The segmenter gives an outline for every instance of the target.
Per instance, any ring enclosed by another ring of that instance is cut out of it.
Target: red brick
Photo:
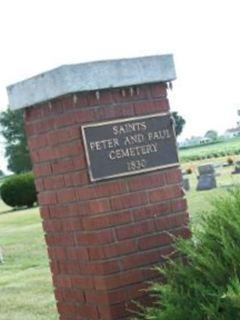
[[[166,97],[167,95],[167,87],[165,83],[159,83],[157,84],[152,84],[151,87],[151,94],[153,98]]]
[[[64,275],[53,275],[52,280],[53,278],[53,284],[55,287],[70,288],[72,287],[72,283],[71,278],[69,275],[62,276]]]
[[[66,233],[60,232],[62,233],[50,234],[45,235],[45,239],[48,246],[57,246],[61,245],[66,246],[70,245],[70,246],[75,244],[75,240],[73,234],[68,233],[64,232]]]
[[[70,218],[65,218],[62,223],[63,226],[62,227],[64,231],[74,231],[83,230],[82,220],[78,217],[72,217],[74,218],[68,217]]]
[[[116,118],[132,117],[136,114],[134,112],[134,108],[133,104],[126,104],[128,105],[111,106],[101,107],[101,109],[99,109],[96,118],[97,116],[97,120],[108,120]]]
[[[38,136],[29,137],[28,142],[29,148],[32,150],[39,149],[47,146],[48,145],[48,141],[47,140],[46,135],[43,134]]]
[[[147,197],[145,192],[134,193],[125,195],[120,195],[122,196],[115,197],[110,200],[112,209],[114,210],[118,210],[130,208],[146,204],[147,202]]]
[[[65,113],[61,115],[59,115],[56,119],[56,128],[66,127],[72,125],[76,124],[77,122],[76,123],[76,118],[74,114],[74,113]]]
[[[53,176],[49,177],[45,177],[44,180],[44,185],[47,190],[58,189],[59,189],[63,188],[65,184],[64,185],[64,180],[63,176]]]
[[[81,265],[80,265],[78,261],[67,261],[60,260],[62,261],[58,261],[59,271],[60,274],[70,274],[72,275],[83,274],[83,269]]]
[[[82,202],[71,203],[67,205],[55,206],[50,208],[50,213],[51,217],[64,217],[67,215],[68,217],[73,216],[84,216],[95,215],[110,211],[110,207],[109,200],[107,199],[103,199],[101,200],[97,200]]]
[[[106,230],[104,231],[94,232],[84,233],[82,232],[75,235],[76,241],[79,245],[95,245],[111,243],[114,241],[112,230]]]
[[[46,164],[34,164],[34,169],[33,167],[34,174],[36,177],[40,177],[47,176],[52,174],[52,170],[50,165],[48,163]]]
[[[153,221],[142,221],[144,222],[139,222],[132,225],[127,226],[123,226],[116,229],[117,238],[120,240],[137,237],[145,234],[154,232],[155,231],[155,227]]]
[[[109,197],[109,196],[118,194],[123,193],[127,191],[127,186],[125,182],[123,181],[116,181],[108,183],[110,182],[100,184],[96,184],[96,185],[83,188],[79,189],[79,191],[77,191],[79,199],[80,200],[87,200],[104,197]]]
[[[165,256],[170,254],[173,250],[171,247],[158,247],[153,250],[149,251],[150,250],[143,252],[139,251],[135,253],[121,258],[121,262],[123,270],[134,269],[138,267],[143,267],[147,268],[148,265],[150,269],[153,264],[158,264],[162,262]]]
[[[62,220],[62,230],[65,231],[76,231],[83,230],[82,220],[78,217],[67,217],[63,219]]]
[[[137,98],[137,92],[135,87],[131,87],[131,89],[126,87],[125,88],[121,88],[112,90],[112,95],[115,102],[120,103],[124,103],[133,100]]]
[[[52,260],[66,260],[67,257],[65,248],[56,246],[54,247],[48,247],[48,253]]]
[[[162,202],[162,203],[155,205],[151,205],[145,206],[141,208],[133,210],[133,214],[135,221],[147,219],[170,213],[171,207],[171,206],[170,202]]]
[[[177,214],[171,215],[164,217],[161,218],[155,221],[155,223],[157,230],[167,230],[182,226],[187,226],[188,222],[188,214],[186,213],[179,213]]]
[[[28,121],[36,120],[36,118],[41,118],[43,114],[42,109],[42,107],[40,106],[33,106],[35,107],[30,107],[25,109],[25,119],[28,123]]]
[[[156,172],[149,174],[145,174],[138,176],[132,178],[128,180],[128,183],[130,191],[135,191],[143,189],[152,188],[159,186],[161,186],[165,184],[165,174],[162,172]]]
[[[84,93],[80,92],[82,93],[76,93],[75,96],[75,107],[78,108],[89,106],[88,105],[87,93],[83,92]]]
[[[131,217],[131,213],[127,211],[128,212],[121,212],[115,213],[108,215],[104,215],[87,218],[83,218],[83,225],[85,230],[94,230],[103,229],[111,226],[125,224],[125,223],[129,223],[132,219]]]
[[[140,270],[131,270],[129,271],[123,272],[119,274],[115,274],[110,276],[98,277],[94,277],[94,285],[97,290],[108,289],[120,288],[121,287],[135,283],[141,282],[142,280],[142,271]]]
[[[186,199],[175,199],[177,200],[172,200],[172,212],[186,211],[187,207],[187,203]]]
[[[62,97],[61,98],[57,98],[52,100],[52,101],[47,104],[46,105],[43,109],[43,113],[45,117],[51,117],[49,116],[56,115],[54,116],[61,114],[63,112]]]
[[[85,269],[86,274],[87,273],[90,273],[94,275],[98,275],[96,274],[102,275],[111,274],[116,272],[120,272],[120,266],[118,262],[119,261],[110,261],[102,262],[102,261],[98,263],[92,263],[94,262],[89,263]]]
[[[80,141],[81,133],[80,135],[81,130],[80,130],[79,126],[75,126],[75,127],[66,128],[66,129],[59,130],[55,133],[57,133],[58,141],[60,143],[68,142],[77,139],[79,143]]]
[[[75,169],[75,166],[72,159],[59,159],[61,160],[56,160],[52,163],[51,167],[54,174],[66,173]]]
[[[73,114],[75,118],[76,124],[81,124],[92,121],[96,121],[97,114],[97,110],[92,108],[90,110],[90,108],[88,109],[79,109]]]
[[[168,112],[169,104],[166,98],[166,85],[162,83],[99,91],[99,95],[94,92],[68,95],[36,107],[34,111],[27,111],[26,124],[29,137],[29,145],[36,175],[36,186],[40,192],[41,214],[46,237],[53,275],[53,283],[57,288],[55,293],[58,301],[61,320],[96,320],[100,318],[105,320],[124,319],[128,316],[125,304],[132,299],[148,298],[142,289],[146,288],[145,280],[156,279],[160,275],[148,270],[156,263],[163,263],[165,255],[171,254],[173,238],[163,231],[168,230],[176,236],[189,237],[190,233],[186,226],[188,219],[186,205],[181,188],[181,173],[179,168],[169,169],[97,183],[90,183],[85,155],[82,142],[81,125],[85,123],[121,118],[127,118],[138,115]]]
[[[69,247],[65,249],[67,250],[66,251],[67,259],[72,260],[77,260],[81,261],[83,260],[87,260],[89,259],[88,255],[87,248],[79,247]]]
[[[114,103],[114,100],[112,95],[112,91],[106,90],[101,90],[100,93],[100,98],[99,103],[102,107],[102,105],[106,105]]]
[[[46,136],[47,136],[46,141],[47,139],[47,144],[50,146],[54,146],[60,143],[62,141],[59,139],[58,132],[60,131],[52,131],[48,132]]]
[[[118,290],[113,290],[110,292],[103,290],[88,291],[85,293],[87,302],[97,304],[101,304],[99,305],[106,304],[113,304],[118,303],[123,301],[127,301],[129,299],[127,293],[126,288]]]
[[[40,214],[42,219],[49,219],[50,217],[50,212],[48,207],[46,206],[42,207],[40,207]]]
[[[174,232],[174,236],[177,237],[181,237],[185,239],[186,239],[190,238],[192,234],[191,235],[191,230],[186,226],[182,228],[175,231]]]
[[[99,313],[101,317],[100,319],[109,320],[117,319],[124,320],[128,319],[133,316],[132,312],[130,310],[127,306],[126,303],[119,303],[121,304],[117,304],[106,306],[102,305],[98,307]],[[132,307],[131,310],[133,310]]]
[[[149,191],[149,196],[150,202],[158,202],[176,198],[181,197],[183,196],[183,192],[181,186],[179,185],[176,185],[172,186],[168,186],[161,188],[155,190]]]
[[[142,85],[135,87],[135,89],[136,95],[133,97],[136,97],[136,100],[141,100],[145,99],[146,100],[150,98],[150,93],[149,86],[147,85]]]
[[[86,96],[87,96],[88,106],[95,106],[99,105],[100,101],[99,102],[100,98],[100,93],[96,91],[90,91],[92,92],[88,92]]]
[[[170,170],[166,172],[166,179],[168,184],[172,184],[181,183],[182,181],[182,174],[180,168],[175,169],[171,170]]]
[[[38,192],[45,190],[44,189],[43,179],[41,178],[37,179],[35,179],[35,183],[36,189]]]
[[[80,289],[59,288],[58,288],[55,290],[55,294],[57,301],[62,302],[69,302],[67,303],[75,302],[80,303],[85,301],[84,294]]]
[[[127,289],[128,301],[144,296],[145,296],[149,288],[150,284],[146,283],[141,283],[139,284],[133,285]]]
[[[55,120],[52,118],[45,118],[47,119],[42,119],[39,121],[34,122],[30,125],[33,127],[32,132],[32,134],[38,135],[49,131],[53,128],[54,128],[55,124]]]
[[[83,320],[87,318],[88,319],[94,319],[92,320],[98,319],[98,314],[97,309],[96,307],[91,305],[89,306],[85,304],[81,305],[71,304],[58,303],[60,304],[57,304],[59,314],[60,312],[61,314],[61,315],[69,317],[74,317],[74,319],[78,320],[82,319]]]
[[[40,162],[49,161],[55,159],[59,158],[58,157],[57,153],[55,152],[57,151],[51,148],[43,148],[45,149],[41,149],[37,151],[38,157],[38,161]]]
[[[76,212],[80,215],[84,216],[85,215],[89,216],[90,215],[95,215],[106,212],[110,211],[110,204],[108,199],[101,199],[97,200],[94,200],[90,202],[89,201],[76,204],[77,205],[69,206],[69,208],[70,214]]]
[[[57,200],[56,193],[52,192],[51,193],[49,192],[42,192],[38,194],[38,201],[40,205],[49,205],[56,204],[57,202]]]
[[[60,275],[61,272],[60,271],[58,261],[54,260],[52,260],[49,262],[51,273],[55,275]]]
[[[62,107],[63,105],[63,110],[66,111],[74,109],[75,105],[73,99],[73,95],[71,94],[69,95],[67,95],[63,97],[61,97]]]
[[[87,172],[84,169],[84,171],[69,173],[64,175],[64,178],[65,184],[67,187],[70,186],[78,186],[85,185],[89,183],[89,180]]]
[[[83,276],[84,275],[103,275],[112,274],[120,271],[120,269],[119,265],[117,261],[99,262],[93,262],[89,263],[85,260],[86,261],[82,260],[81,261],[77,260],[73,261],[74,260],[60,260],[58,266],[59,264],[59,269],[62,274],[72,274],[74,275],[79,274]]]
[[[106,246],[98,247],[90,247],[88,250],[90,259],[93,260],[99,260],[111,258],[116,257],[120,257],[120,256],[134,252],[136,252],[138,248],[136,242],[135,242],[131,240],[127,240],[125,241],[117,242],[113,244],[110,244]]]
[[[90,276],[85,276],[87,275],[82,276],[78,275],[74,275],[71,277],[72,287],[78,288],[76,287],[78,287],[82,289],[89,289],[93,288],[93,278]]]
[[[43,221],[43,227],[45,232],[59,232],[63,230],[62,228],[62,224],[60,220],[58,219],[50,219],[52,220],[47,220]]]
[[[58,203],[68,203],[74,201],[78,200],[77,199],[77,196],[75,190],[71,188],[72,189],[64,189],[60,191],[57,192],[57,195]]]
[[[49,207],[49,210],[51,218],[56,218],[65,217],[68,213],[68,207],[66,206],[62,206],[64,205],[58,206],[57,205]]]
[[[85,157],[81,156],[77,157],[72,158],[73,165],[75,170],[78,170],[85,169],[87,166],[85,159]]]
[[[169,109],[169,103],[167,99],[162,99],[162,100],[143,102],[139,102],[134,104],[134,107],[136,115],[141,115],[145,114],[156,113],[167,112]]]
[[[26,122],[25,123],[24,128],[27,135],[29,137],[33,136],[35,133],[35,128],[33,123],[29,122],[30,123]]]
[[[162,246],[170,244],[173,240],[173,236],[170,235],[170,233],[164,232],[163,233],[142,238],[138,240],[139,247],[141,250],[145,250],[151,248]]]
[[[83,148],[80,142],[76,142],[72,143],[66,144],[56,147],[54,151],[55,153],[55,159],[64,158],[66,157],[77,156],[83,153]]]

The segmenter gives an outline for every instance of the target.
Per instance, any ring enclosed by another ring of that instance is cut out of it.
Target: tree
[[[27,143],[26,135],[24,129],[23,112],[22,110],[12,111],[8,109],[0,114],[0,120],[1,132],[6,141],[5,155],[8,160],[8,169],[13,172],[16,173],[26,172],[31,170],[32,166],[28,148]]]
[[[175,126],[175,130],[176,136],[179,136],[182,132],[184,126],[186,122],[185,120],[182,116],[177,113],[179,112],[171,112],[172,116],[174,119]]]
[[[213,141],[216,141],[218,138],[218,134],[216,130],[208,130],[205,134],[205,138],[207,138]]]

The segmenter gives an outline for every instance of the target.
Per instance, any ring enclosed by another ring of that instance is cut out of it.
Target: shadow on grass
[[[12,213],[24,210],[26,210],[24,211],[29,210],[35,208],[39,207],[38,206],[38,204],[35,204],[31,207],[24,206],[20,207],[17,207],[10,209],[2,211],[0,211],[0,215],[9,214],[7,213]]]

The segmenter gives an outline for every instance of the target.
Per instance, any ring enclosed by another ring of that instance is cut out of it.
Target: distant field
[[[179,153],[181,162],[193,161],[202,159],[207,158],[212,159],[210,158],[214,158],[221,157],[231,155],[239,155],[240,157],[240,138],[235,138],[230,140],[216,143],[207,145],[202,145],[193,147],[183,148],[179,150]]]

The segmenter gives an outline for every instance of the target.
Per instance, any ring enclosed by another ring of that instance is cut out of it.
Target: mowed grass
[[[58,318],[55,303],[45,244],[43,234],[38,208],[24,210],[14,211],[0,202],[0,246],[4,249],[5,263],[0,265],[0,320],[57,320]],[[183,164],[183,170],[191,166],[195,170],[193,174],[187,176],[190,180],[191,190],[186,193],[192,224],[196,227],[200,215],[210,208],[212,199],[225,193],[227,189],[240,183],[240,175],[231,175],[232,167],[221,168],[217,166],[225,161],[225,158],[214,161],[217,167],[216,172],[221,175],[217,177],[219,188],[208,191],[203,191],[199,192],[195,191],[197,180],[197,165],[208,162],[207,160],[193,163]]]
[[[5,263],[0,265],[0,320],[57,320],[58,318],[56,310],[46,250],[41,223],[37,208],[9,212],[7,207],[0,201],[0,245],[4,251]]]
[[[201,157],[205,157],[209,156],[213,157],[219,153],[223,153],[223,155],[230,154],[235,154],[236,151],[240,152],[240,137],[236,137],[238,138],[233,138],[230,140],[219,142],[212,144],[205,145],[203,144],[198,146],[187,148],[180,149],[179,152],[180,159],[184,161],[189,161],[188,158],[197,156]]]

